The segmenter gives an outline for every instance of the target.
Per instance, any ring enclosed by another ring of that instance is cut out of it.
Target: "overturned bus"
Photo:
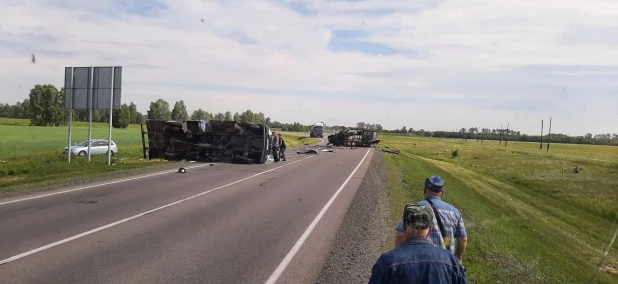
[[[271,134],[268,125],[244,123],[232,121],[187,120],[185,121],[148,119],[146,123],[146,131],[142,128],[142,139],[144,159],[187,160],[209,162],[219,162],[253,164],[265,163],[269,159],[271,152],[270,146]],[[146,143],[144,135],[147,135],[148,142]],[[148,158],[145,157],[148,152]]]
[[[364,129],[354,128],[346,128],[332,135],[328,136],[329,143],[335,146],[366,147],[370,147],[381,142],[377,138],[377,131],[375,130]]]

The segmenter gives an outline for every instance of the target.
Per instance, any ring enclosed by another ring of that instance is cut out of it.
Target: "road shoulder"
[[[371,274],[371,268],[380,254],[385,251],[381,248],[391,236],[390,211],[389,202],[387,169],[381,152],[375,151],[370,165],[366,173],[365,178],[357,192],[338,232],[334,244],[321,272],[317,283],[367,283]]]

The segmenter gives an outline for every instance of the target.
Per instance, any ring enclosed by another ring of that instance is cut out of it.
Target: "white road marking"
[[[0,202],[0,206],[3,205],[19,202],[34,199],[66,193],[76,191],[93,188],[103,186],[124,182],[134,180],[155,176],[171,173],[177,172],[177,169],[172,171],[167,171],[150,174],[135,177],[119,180],[103,183],[88,186],[67,190],[46,194],[39,195],[5,202]],[[206,166],[205,164],[199,165],[189,167],[185,167],[185,169],[191,169]]]
[[[289,264],[306,240],[325,213],[343,189],[345,187],[364,161],[371,150],[372,149],[368,149],[366,153],[362,159],[341,186],[335,193],[322,209],[306,230],[301,236],[279,265],[265,283],[268,284],[274,284],[283,273]]]
[[[308,157],[292,162],[276,167],[230,183],[211,189],[177,201],[127,218],[108,224],[74,236],[34,249],[18,255],[16,255],[0,261],[0,266],[8,263],[33,254],[59,245],[106,229],[135,219],[146,215],[189,200],[218,190],[250,179],[264,174],[314,157],[316,156],[308,156]]]

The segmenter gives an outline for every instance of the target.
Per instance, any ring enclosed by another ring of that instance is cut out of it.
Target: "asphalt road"
[[[296,155],[288,148],[288,161],[263,165],[217,164],[213,166],[195,164],[184,174],[168,172],[92,185],[88,188],[69,188],[37,195],[0,200],[0,283],[14,283],[276,283],[315,283],[337,231],[371,161],[372,149],[339,149],[334,153],[323,153],[319,155]]]

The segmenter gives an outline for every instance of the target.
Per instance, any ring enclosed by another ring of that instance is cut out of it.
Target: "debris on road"
[[[394,150],[386,149],[382,149],[382,152],[393,154],[400,154],[400,150]]]
[[[320,152],[318,150],[314,149],[304,149],[306,150],[298,151],[297,150],[297,154],[320,154]]]
[[[186,173],[186,169],[182,167],[178,169],[178,173]]]
[[[297,154],[319,154],[322,152],[329,152],[334,153],[335,151],[329,148],[325,148],[318,145],[314,147],[316,148],[311,148],[305,147],[303,150],[297,151]]]

